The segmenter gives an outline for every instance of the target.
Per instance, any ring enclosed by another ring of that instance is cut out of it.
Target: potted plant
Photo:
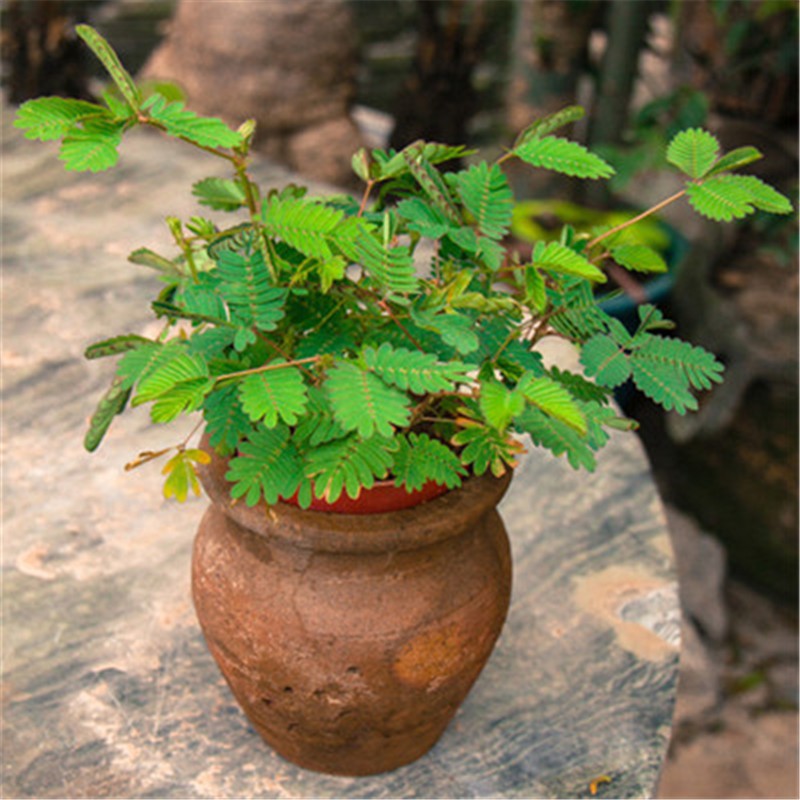
[[[511,224],[513,199],[502,165],[511,158],[585,179],[607,178],[612,170],[602,159],[554,132],[583,113],[574,107],[531,124],[501,158],[442,175],[435,165],[466,153],[463,147],[417,142],[399,152],[358,151],[352,165],[366,185],[362,197],[312,197],[296,185],[262,194],[247,172],[252,122],[233,130],[218,119],[201,117],[157,93],[145,98],[106,41],[87,25],[77,30],[114,79],[103,105],[59,98],[32,99],[20,108],[14,123],[33,139],[62,140],[60,155],[67,169],[97,171],[114,166],[123,134],[134,125],[154,127],[222,160],[233,177],[208,177],[192,187],[200,205],[240,215],[226,228],[205,217],[166,218],[178,253],[169,257],[142,247],[129,260],[158,269],[162,286],[151,307],[164,326],[155,339],[128,332],[89,346],[86,357],[120,356],[114,379],[91,420],[84,445],[94,451],[113,419],[128,405],[150,404],[155,424],[198,414],[203,439],[192,447],[192,435],[158,452],[142,453],[133,465],[166,456],[164,495],[182,500],[202,481],[212,501],[195,539],[192,594],[207,643],[239,702],[263,737],[282,755],[312,769],[351,774],[385,771],[418,757],[435,743],[487,660],[502,625],[509,601],[511,570],[507,535],[496,509],[522,448],[519,435],[589,471],[611,428],[633,428],[610,404],[610,391],[629,376],[648,397],[681,414],[698,406],[693,392],[720,380],[723,366],[705,350],[660,333],[671,325],[653,305],[641,306],[639,326],[632,334],[595,304],[592,287],[604,281],[608,258],[645,272],[658,262],[646,246],[618,240],[637,220],[583,233],[567,227],[558,241],[537,243],[525,262],[506,252],[500,243]],[[720,156],[714,137],[691,129],[674,137],[668,160],[687,175],[686,189],[639,216],[643,218],[684,194],[701,215],[730,220],[759,208],[787,214],[790,202],[756,178],[731,173],[759,156],[751,147]],[[536,346],[549,335],[566,337],[580,349],[581,374],[546,365]]]

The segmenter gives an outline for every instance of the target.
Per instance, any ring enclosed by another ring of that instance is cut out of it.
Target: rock
[[[673,723],[675,727],[699,724],[704,716],[718,706],[721,698],[721,681],[719,665],[716,659],[703,642],[694,625],[684,618],[681,628],[681,648],[679,682]]]
[[[699,737],[685,745],[677,747],[667,762],[663,771],[657,798],[798,798],[798,712],[770,712],[753,717],[733,707],[724,716],[722,721],[723,729],[714,735]]]
[[[703,532],[691,518],[674,507],[667,505],[666,510],[678,570],[681,605],[688,618],[697,624],[704,635],[713,643],[720,644],[727,634],[728,622],[724,597],[724,585],[726,570],[726,556],[722,545],[712,536]]]
[[[175,80],[188,95],[190,108],[202,113],[218,115],[235,125],[251,117],[257,121],[256,145],[309,176],[343,184],[351,180],[350,157],[360,145],[359,136],[348,115],[355,95],[356,59],[356,39],[349,8],[342,0],[320,3],[313,0],[273,0],[269,2],[210,3],[203,0],[180,0],[166,40],[154,53],[142,71],[145,77]],[[311,152],[321,141],[325,143],[322,153]]]

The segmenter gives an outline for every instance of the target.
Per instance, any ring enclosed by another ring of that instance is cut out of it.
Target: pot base
[[[305,768],[332,774],[365,775],[393,770],[420,757],[436,743],[488,659],[506,615],[510,593],[510,553],[505,528],[488,496],[500,497],[505,484],[466,491],[460,504],[449,494],[414,509],[369,517],[306,512],[280,504],[257,514],[260,531],[239,523],[229,511],[212,504],[198,529],[193,555],[192,588],[195,606],[208,646],[238,701],[257,731],[281,756]],[[311,526],[334,525],[328,541]],[[453,526],[452,536],[443,534],[442,513]],[[395,544],[373,548],[378,537]],[[309,540],[321,540],[321,548],[309,548]]]

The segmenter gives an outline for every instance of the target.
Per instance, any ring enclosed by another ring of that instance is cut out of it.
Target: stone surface
[[[289,765],[269,750],[245,721],[203,643],[189,600],[190,543],[207,501],[198,499],[181,506],[161,499],[159,467],[151,465],[126,474],[121,467],[139,451],[171,445],[192,431],[190,420],[167,429],[150,425],[145,409],[135,409],[115,422],[101,448],[91,456],[81,450],[84,423],[114,371],[112,362],[82,360],[86,344],[119,332],[158,332],[147,307],[159,284],[153,273],[125,262],[126,253],[142,245],[169,251],[164,215],[198,213],[188,186],[217,166],[179,143],[133,133],[114,172],[96,176],[64,174],[51,148],[10,135],[6,114],[3,145],[4,195],[3,436],[3,793],[19,797],[589,797],[593,780],[605,775],[596,796],[651,797],[666,753],[677,675],[679,628],[677,588],[664,516],[640,444],[633,435],[614,434],[593,475],[575,473],[562,461],[533,450],[526,456],[500,509],[512,541],[515,575],[510,614],[494,655],[440,742],[426,757],[391,774],[359,779],[324,777]],[[293,176],[262,161],[254,166],[263,187],[288,182]]]

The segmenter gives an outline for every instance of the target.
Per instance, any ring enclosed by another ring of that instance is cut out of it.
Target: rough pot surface
[[[374,515],[335,514],[301,510],[279,502],[274,507],[231,505],[224,476],[228,463],[215,455],[200,475],[212,502],[202,521],[194,544],[192,586],[196,611],[208,645],[240,705],[263,738],[282,756],[304,767],[331,773],[359,775],[386,771],[416,760],[435,744],[487,661],[504,622],[510,597],[511,569],[508,537],[496,508],[511,478],[474,477],[461,488],[411,509]]]

